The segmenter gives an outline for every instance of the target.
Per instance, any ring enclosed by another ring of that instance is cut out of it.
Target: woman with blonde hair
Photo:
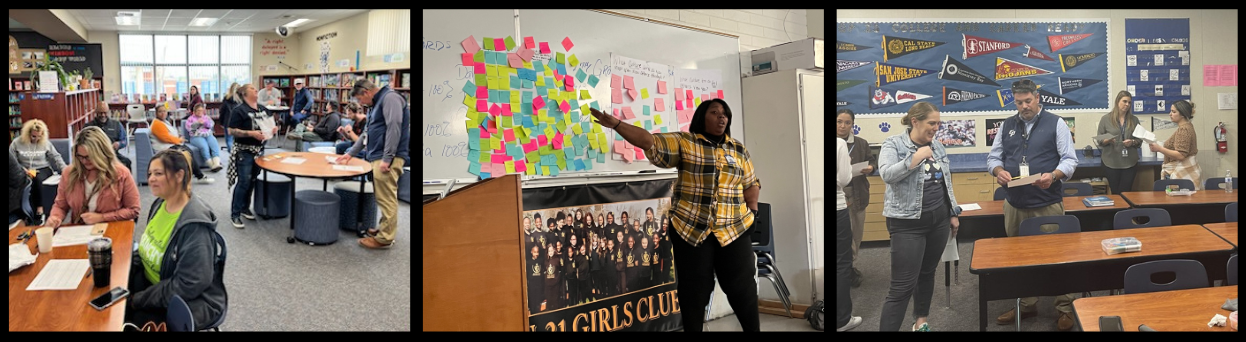
[[[221,104],[219,116],[222,121],[222,127],[228,128],[232,114],[233,109],[240,103],[240,97],[236,94],[240,85],[236,82],[233,82],[225,94]],[[234,139],[233,135],[227,133],[225,136],[225,141],[226,145],[222,148],[228,151],[232,150]]]
[[[48,141],[48,127],[42,120],[34,119],[25,122],[22,127],[20,136],[10,143],[9,151],[13,153],[30,178],[34,180],[33,188],[37,189],[44,181],[55,173],[60,173],[66,165],[60,154]],[[31,202],[35,207],[36,217],[32,219],[31,225],[41,225],[44,212],[42,197],[39,191],[31,191]]]
[[[56,227],[62,224],[73,225],[132,220],[138,217],[140,209],[139,191],[129,169],[118,161],[112,147],[111,142],[101,128],[91,126],[80,131],[74,141],[74,162],[65,169],[63,178],[58,187],[58,194],[46,223],[46,227]],[[71,215],[66,221],[66,215]]]
[[[1139,122],[1137,118],[1132,112],[1132,95],[1127,91],[1119,91],[1115,98],[1111,112],[1103,116],[1098,125],[1096,141],[1101,148],[1103,164],[1106,168],[1106,174],[1111,192],[1117,194],[1131,190],[1137,171],[1136,167],[1140,153],[1135,149],[1142,144],[1140,140],[1132,137],[1132,132]]]

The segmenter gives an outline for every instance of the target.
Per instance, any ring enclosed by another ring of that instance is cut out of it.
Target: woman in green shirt
[[[149,165],[149,183],[152,193],[158,197],[149,210],[149,221],[139,241],[139,247],[133,258],[129,283],[132,295],[128,303],[126,321],[141,326],[148,322],[161,323],[165,321],[170,298],[177,294],[188,304],[197,330],[205,329],[220,319],[227,304],[227,294],[222,280],[224,260],[217,260],[223,249],[218,249],[217,218],[208,204],[192,195],[190,185],[190,156],[186,151],[166,150],[155,155]]]
[[[1139,121],[1132,111],[1132,95],[1127,91],[1120,91],[1115,98],[1112,111],[1102,117],[1098,125],[1096,141],[1102,150],[1101,155],[1102,161],[1105,166],[1105,173],[1111,192],[1117,194],[1130,191],[1135,180],[1140,151],[1137,151],[1142,142],[1131,135]]]

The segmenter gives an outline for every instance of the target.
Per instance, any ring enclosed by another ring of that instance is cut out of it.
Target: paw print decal
[[[853,135],[858,135],[861,129],[860,126],[856,125],[854,125],[853,128]]]
[[[879,124],[879,129],[880,127],[881,131],[885,133],[888,132],[891,127],[892,126],[888,123],[886,122]]]

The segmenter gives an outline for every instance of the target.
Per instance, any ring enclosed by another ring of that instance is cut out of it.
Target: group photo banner
[[[902,115],[918,101],[930,102],[946,115],[985,115],[1014,114],[1016,110],[1010,88],[1013,82],[1028,78],[1039,86],[1039,101],[1046,110],[1058,113],[1065,111],[1107,111],[1111,100],[1108,45],[1110,39],[1107,19],[1082,19],[1075,21],[1043,20],[935,21],[837,21],[837,109],[849,109],[858,115]]]

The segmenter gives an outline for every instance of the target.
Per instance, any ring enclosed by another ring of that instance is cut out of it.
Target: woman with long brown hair
[[[1111,192],[1117,194],[1124,192],[1131,191],[1137,171],[1136,167],[1140,154],[1137,148],[1141,144],[1140,140],[1133,137],[1131,133],[1138,124],[1138,119],[1132,112],[1132,95],[1127,91],[1119,91],[1115,98],[1111,112],[1103,116],[1098,125],[1096,141],[1101,148],[1101,156]]]

